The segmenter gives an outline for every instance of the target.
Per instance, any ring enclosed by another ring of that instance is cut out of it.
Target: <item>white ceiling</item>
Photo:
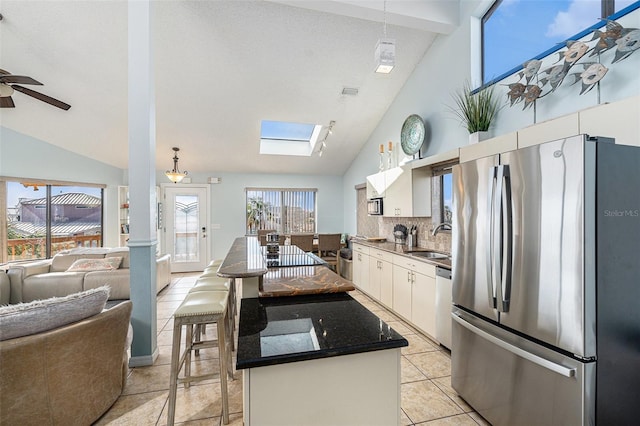
[[[373,54],[377,40],[382,36],[383,1],[176,1],[154,1],[153,28],[155,62],[157,130],[157,168],[171,169],[172,146],[180,147],[180,167],[191,172],[235,172],[329,174],[340,175],[345,172],[438,33],[449,33],[458,23],[458,0],[387,0],[388,36],[396,39],[396,66],[390,75],[375,74]],[[121,168],[127,168],[127,1],[42,1],[2,0],[0,7],[0,67],[14,74],[28,75],[45,84],[34,89],[73,105],[67,112],[18,93],[12,95],[17,108],[0,110],[0,124],[63,148]],[[337,121],[323,156],[303,157],[259,155],[260,121],[264,119],[328,125],[331,120]],[[359,88],[357,97],[341,95],[343,87]]]

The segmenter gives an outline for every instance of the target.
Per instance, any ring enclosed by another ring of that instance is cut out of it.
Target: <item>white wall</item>
[[[103,245],[108,246],[118,246],[119,223],[118,218],[118,199],[117,186],[123,184],[124,171],[120,169],[74,153],[47,143],[43,141],[0,126],[0,176],[10,177],[55,180],[78,183],[90,183],[107,185],[104,192],[104,228]]]
[[[249,187],[270,188],[317,188],[318,221],[317,226],[318,232],[327,233],[344,233],[343,216],[342,177],[338,176],[293,175],[281,174],[249,174],[221,173],[203,174],[194,173],[190,175],[193,184],[207,182],[208,177],[221,177],[221,184],[211,184],[211,222],[209,226],[209,230],[212,258],[224,258],[235,238],[246,235],[246,203],[245,188]],[[168,179],[160,171],[156,176],[157,182],[164,182]]]
[[[460,27],[451,34],[438,36],[400,92],[344,176],[343,185],[345,213],[345,232],[356,234],[356,192],[353,186],[365,182],[365,176],[378,172],[379,156],[378,145],[392,140],[399,148],[401,127],[407,116],[417,114],[424,118],[427,129],[425,140],[427,156],[447,151],[468,144],[468,133],[459,123],[449,108],[454,105],[451,94],[462,87],[464,81],[472,81],[471,56],[471,46],[478,42],[471,35],[472,16],[480,17],[489,4],[485,1],[475,0],[460,0]],[[534,121],[533,108],[522,111],[523,103],[512,107],[506,106],[499,112],[492,134],[497,136],[556,117],[587,108],[598,104],[596,88],[580,97],[581,82],[570,87],[566,81],[558,90],[537,102],[536,116]],[[610,64],[614,50],[602,55],[602,61],[610,70],[602,81],[600,89],[600,103],[617,101],[640,93],[640,53],[635,53],[621,62]],[[640,9],[618,20],[625,28],[640,28]],[[497,92],[506,103],[507,84],[517,82],[517,76],[513,75],[506,78],[496,86]],[[559,55],[555,54],[544,62],[543,69],[551,65]]]

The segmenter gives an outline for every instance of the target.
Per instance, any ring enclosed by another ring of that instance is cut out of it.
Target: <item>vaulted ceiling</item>
[[[154,47],[157,126],[156,159],[157,169],[171,169],[172,146],[180,147],[180,166],[192,172],[253,172],[343,175],[401,88],[438,34],[450,33],[458,23],[458,0],[387,0],[385,16],[383,1],[294,1],[153,1],[152,27]],[[0,7],[0,68],[18,75],[28,75],[45,84],[34,89],[72,105],[66,112],[17,92],[12,96],[17,107],[0,109],[0,124],[73,152],[125,169],[128,163],[127,130],[127,1],[42,1],[2,0]],[[333,119],[336,123],[322,157],[265,156],[259,154],[260,121],[264,119],[328,125]],[[386,15],[388,37],[396,39],[396,66],[389,75],[374,74],[374,48],[382,33]],[[343,87],[358,88],[358,96],[342,95]]]

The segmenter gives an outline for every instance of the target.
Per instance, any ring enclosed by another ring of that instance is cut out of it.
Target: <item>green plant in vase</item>
[[[469,82],[465,82],[463,88],[455,92],[452,97],[456,105],[452,110],[457,117],[461,120],[461,124],[466,127],[470,134],[470,143],[476,142],[483,136],[486,138],[487,133],[500,108],[500,103],[495,91],[495,86],[491,86],[483,89],[473,94]],[[483,135],[479,132],[485,132]]]

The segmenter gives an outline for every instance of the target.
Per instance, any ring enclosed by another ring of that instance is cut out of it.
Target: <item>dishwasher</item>
[[[442,345],[451,350],[452,320],[451,316],[452,308],[452,293],[451,270],[437,266],[436,271],[436,340]]]

